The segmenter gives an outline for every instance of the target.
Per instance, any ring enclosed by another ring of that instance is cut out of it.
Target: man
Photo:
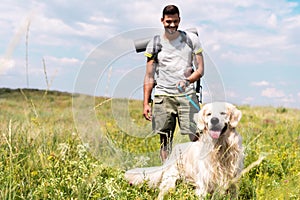
[[[179,32],[178,28],[180,21],[179,9],[173,5],[168,5],[163,10],[161,21],[164,27],[164,32],[160,37],[161,50],[156,56],[153,51],[154,38],[149,42],[145,54],[147,60],[146,71],[144,79],[144,89],[143,114],[146,119],[152,122],[152,126],[154,131],[160,134],[161,147],[160,154],[163,163],[166,159],[171,149],[174,131],[176,126],[176,121],[178,120],[181,134],[189,134],[191,142],[198,140],[197,127],[195,121],[195,117],[199,110],[194,105],[198,102],[193,83],[202,77],[204,72],[204,65],[201,45],[198,38],[195,34]],[[154,78],[156,75],[156,81],[153,105],[153,113],[149,104],[153,87],[155,82]],[[184,40],[185,34],[192,42],[191,48]],[[196,69],[192,70],[193,60],[195,60]]]

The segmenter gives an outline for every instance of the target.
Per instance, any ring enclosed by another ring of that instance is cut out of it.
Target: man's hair
[[[163,9],[162,18],[166,17],[164,16],[167,15],[171,15],[178,14],[179,17],[180,15],[179,10],[177,6],[173,5],[168,5]]]

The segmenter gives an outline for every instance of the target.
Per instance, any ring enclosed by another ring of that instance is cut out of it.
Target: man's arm
[[[151,105],[150,107],[149,103],[150,103],[149,101],[151,97],[152,90],[154,85],[154,60],[152,59],[147,58],[146,71],[144,79],[144,83],[143,90],[144,94],[143,99],[143,114],[145,118],[146,119],[151,121],[152,117]]]
[[[190,82],[191,83],[195,82],[201,78],[204,74],[204,64],[203,55],[201,51],[200,53],[196,54],[195,57],[195,63],[196,69],[188,78],[188,79]]]

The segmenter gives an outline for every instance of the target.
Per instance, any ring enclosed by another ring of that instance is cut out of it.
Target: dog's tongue
[[[218,139],[220,135],[221,131],[218,131],[210,130],[210,134],[213,139]]]

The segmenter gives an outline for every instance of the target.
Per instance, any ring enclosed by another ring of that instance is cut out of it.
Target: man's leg
[[[164,163],[166,159],[167,159],[169,154],[171,153],[172,149],[173,133],[173,131],[168,131],[168,133],[162,134],[160,134],[160,143],[161,145],[160,154],[162,162],[163,163]]]
[[[155,96],[154,101],[152,120],[152,127],[154,131],[160,134],[160,142],[161,146],[160,150],[160,154],[162,162],[166,162],[165,161],[171,152],[171,148],[173,139],[173,135],[176,125],[176,119],[177,115],[176,113],[177,111],[174,105],[176,105],[174,102],[174,98],[172,97],[160,96]]]
[[[178,113],[179,122],[181,133],[185,135],[189,135],[189,139],[193,142],[198,141],[201,134],[199,133],[200,131],[198,130],[196,122],[198,117],[198,109],[191,102],[192,100],[195,104],[196,103],[198,102],[196,94],[190,94],[187,98],[183,96],[184,97],[177,97],[180,106],[179,107],[179,115]]]

